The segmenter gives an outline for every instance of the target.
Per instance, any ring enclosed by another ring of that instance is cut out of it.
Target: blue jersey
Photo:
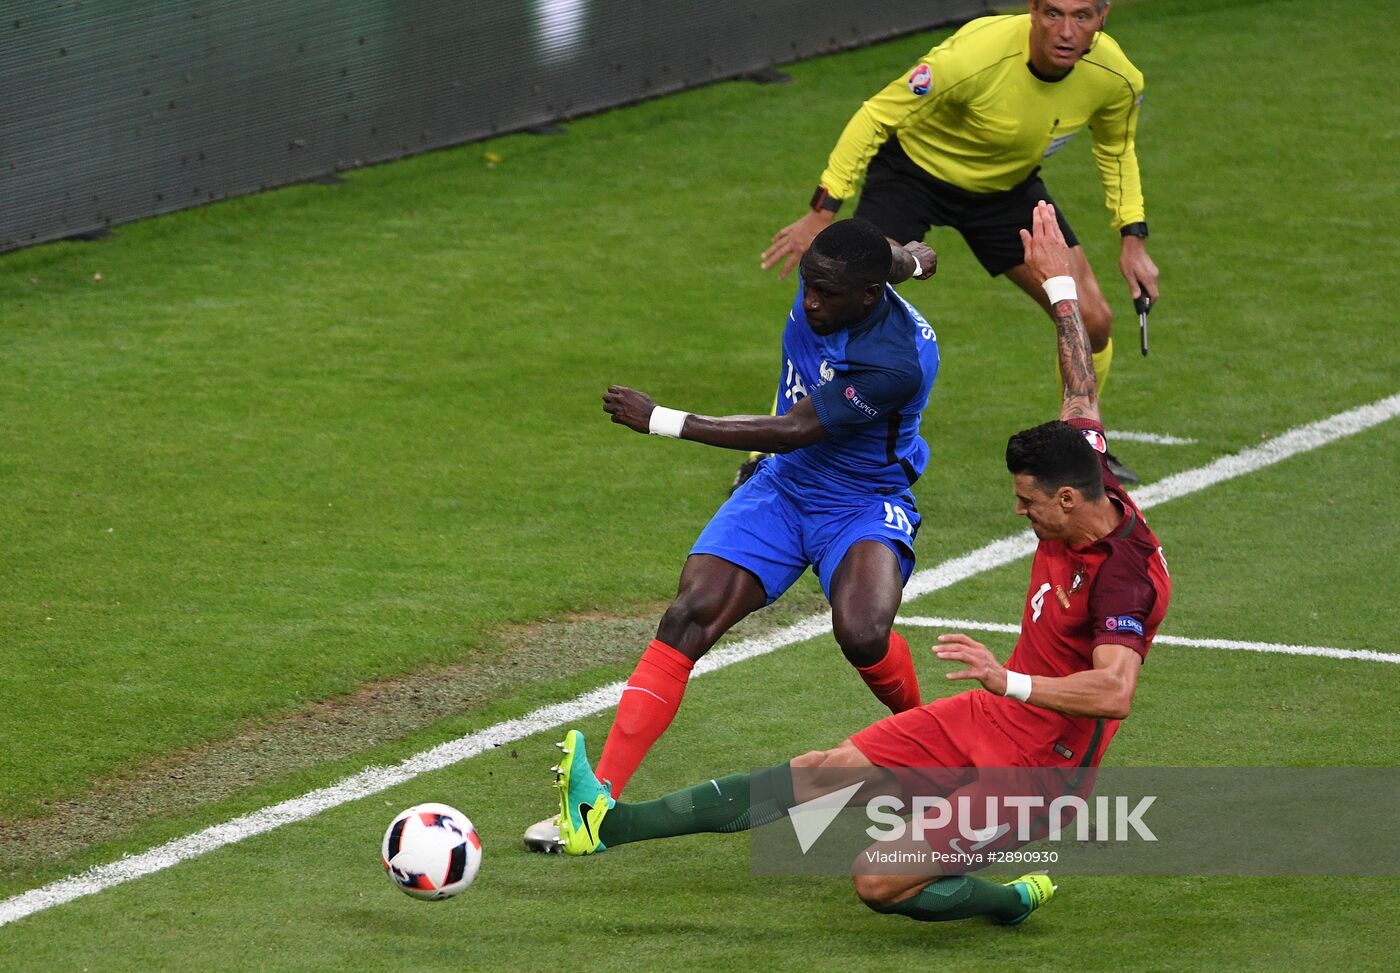
[[[784,414],[803,398],[811,395],[818,419],[828,434],[827,440],[772,458],[775,472],[803,487],[845,493],[893,492],[906,490],[925,472],[930,449],[919,433],[921,417],[940,364],[935,332],[918,311],[887,284],[883,299],[868,317],[852,327],[824,337],[814,333],[807,322],[803,305],[804,285],[799,287],[782,339],[783,361],[779,382],[777,414]]]

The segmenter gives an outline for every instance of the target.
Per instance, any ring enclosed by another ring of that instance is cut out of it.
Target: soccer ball
[[[430,900],[450,898],[464,891],[475,879],[482,860],[482,844],[470,820],[460,811],[442,803],[424,803],[405,810],[396,817],[386,831],[382,845],[382,860],[389,878],[399,888],[412,897]]]

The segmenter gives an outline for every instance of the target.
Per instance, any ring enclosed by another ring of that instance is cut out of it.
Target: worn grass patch
[[[594,675],[601,681],[625,675],[653,634],[663,604],[657,602],[646,617],[613,617],[597,612],[508,627],[491,641],[500,644],[480,660],[427,668],[400,677],[368,683],[352,693],[309,702],[293,713],[248,725],[229,738],[170,753],[97,782],[81,797],[47,802],[33,814],[0,819],[0,876],[15,878],[42,865],[66,862],[94,846],[119,841],[152,817],[184,817],[292,773],[336,763],[352,755],[401,740],[450,718],[464,718],[502,696],[556,684],[563,674]],[[758,636],[826,606],[818,589],[800,584],[785,601],[758,612],[734,628],[734,637]]]

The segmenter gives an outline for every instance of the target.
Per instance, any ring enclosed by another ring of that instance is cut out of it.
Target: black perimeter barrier
[[[513,131],[525,130],[721,79],[761,73],[776,65],[985,14],[987,0],[669,0],[87,0],[24,0],[0,4],[0,252],[62,238],[99,236],[110,226],[250,192],[325,177],[352,168]]]

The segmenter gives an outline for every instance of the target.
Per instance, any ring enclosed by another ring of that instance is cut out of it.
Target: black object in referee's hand
[[[1134,305],[1139,317],[1141,355],[1147,356],[1149,348],[1147,318],[1153,302],[1144,290],[1140,296],[1134,299]]]

